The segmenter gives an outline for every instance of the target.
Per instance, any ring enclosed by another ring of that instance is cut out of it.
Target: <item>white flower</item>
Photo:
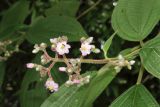
[[[27,68],[34,68],[35,66],[36,65],[32,63],[28,63],[26,64]]]
[[[59,86],[58,85],[58,84],[53,81],[53,80],[49,78],[46,82],[45,85],[45,87],[51,91],[51,92],[58,91]]]
[[[91,45],[88,43],[82,43],[81,46],[80,50],[82,54],[82,56],[85,56],[91,53],[92,45]]]
[[[63,42],[58,42],[56,47],[56,51],[57,51],[59,55],[63,55],[69,53],[69,48],[71,48],[71,46],[66,43],[68,42],[65,41],[61,41]]]

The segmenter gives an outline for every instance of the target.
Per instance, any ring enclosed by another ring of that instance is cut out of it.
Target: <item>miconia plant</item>
[[[68,54],[71,47],[68,43],[67,44],[68,39],[65,35],[61,37],[50,39],[51,45],[50,44],[50,49],[55,53],[55,57],[51,57],[46,51],[47,45],[46,43],[41,43],[40,45],[36,44],[34,46],[32,53],[36,54],[37,53],[40,51],[44,52],[43,53],[41,57],[41,64],[29,63],[27,64],[27,68],[35,68],[37,72],[38,70],[40,73],[41,77],[46,77],[44,76],[48,75],[48,78],[45,85],[47,89],[49,89],[51,92],[58,91],[58,84],[54,82],[54,80],[51,74],[51,70],[57,61],[58,62],[64,62],[66,65],[66,67],[59,67],[59,71],[62,72],[66,72],[68,76],[68,79],[65,84],[68,86],[74,85],[81,86],[85,84],[89,83],[91,75],[85,76],[81,76],[81,63],[103,64],[107,64],[110,66],[114,66],[114,68],[117,72],[123,67],[127,66],[129,70],[130,68],[131,70],[131,65],[132,65],[136,62],[133,60],[129,61],[124,59],[122,55],[119,55],[117,58],[113,59],[99,59],[101,60],[95,59],[85,59],[84,57],[88,55],[92,52],[95,53],[99,53],[100,51],[99,49],[94,46],[96,45],[91,44],[93,40],[93,37],[86,38],[82,37],[80,41],[81,41],[81,46],[79,50],[81,51],[81,56],[78,58],[68,58],[67,59],[66,54]],[[48,64],[49,63],[51,64],[47,67],[44,65]],[[62,59],[61,57],[62,55]]]
[[[0,14],[0,62],[0,86],[3,90],[0,90],[0,106],[27,107],[100,107],[104,106],[115,107],[160,107],[159,91],[160,77],[160,4],[160,0],[114,0],[112,1],[102,0],[23,0],[3,0],[8,6],[4,8],[10,8]],[[15,100],[13,104],[9,102],[16,98],[20,98]],[[26,70],[27,66],[27,72],[19,72]],[[4,7],[0,5],[0,10]],[[11,95],[11,99],[7,97]],[[85,10],[86,7],[90,7],[89,8]],[[138,74],[137,78],[134,77]],[[94,35],[92,37],[88,35]],[[125,90],[125,92],[121,94]]]

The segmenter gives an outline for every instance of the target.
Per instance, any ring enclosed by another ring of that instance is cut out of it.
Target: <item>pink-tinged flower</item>
[[[59,67],[59,71],[64,72],[66,71],[66,67]]]
[[[69,48],[71,48],[71,46],[66,43],[68,42],[64,41],[61,41],[63,42],[58,42],[55,50],[57,51],[59,55],[63,55],[69,53]]]
[[[88,43],[82,43],[81,46],[80,50],[82,54],[82,56],[85,56],[91,53],[91,48],[92,50],[93,45],[91,45]]]
[[[27,68],[32,68],[36,65],[32,63],[28,63],[26,64]]]
[[[58,85],[58,84],[53,81],[53,80],[49,78],[46,82],[45,85],[46,88],[52,92],[57,91],[58,91],[59,86]]]

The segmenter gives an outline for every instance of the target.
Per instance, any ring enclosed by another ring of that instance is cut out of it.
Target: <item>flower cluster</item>
[[[81,63],[80,58],[74,59],[67,59],[65,55],[69,53],[69,49],[72,47],[67,43],[68,39],[68,38],[64,36],[56,38],[54,38],[50,39],[51,45],[51,50],[56,54],[55,58],[50,57],[46,50],[47,46],[47,44],[45,43],[41,43],[40,45],[36,44],[35,43],[34,48],[32,52],[32,53],[36,54],[37,53],[40,51],[44,52],[43,53],[41,57],[41,65],[32,63],[28,63],[27,66],[27,68],[35,68],[37,72],[38,71],[40,72],[40,76],[43,77],[47,75],[48,74],[49,79],[47,80],[45,85],[47,89],[49,89],[51,92],[59,90],[58,89],[58,84],[54,82],[53,77],[52,79],[51,72],[50,74],[51,69],[58,60],[60,58],[57,56],[61,56],[62,54],[63,58],[61,60],[68,66],[64,67],[59,67],[59,71],[67,73],[69,77],[68,81],[66,81],[66,86],[68,86],[76,84],[78,86],[82,86],[80,85],[86,84],[89,82],[90,78],[90,76],[88,76],[82,77],[80,74],[81,68]],[[93,40],[93,37],[91,37],[87,39],[83,38],[81,40],[81,46],[80,50],[82,54],[81,56],[85,56],[90,54],[91,52],[98,53],[100,52],[100,50],[94,47],[96,46],[92,45],[91,44]],[[45,67],[46,64],[50,63],[51,62],[50,66],[49,67]]]
[[[12,49],[8,47],[11,47],[11,44],[14,43],[10,40],[8,40],[1,42],[0,40],[0,61],[4,61],[8,59],[14,52],[18,52],[19,50],[19,45],[16,45],[14,49],[12,47]]]
[[[66,86],[77,85],[77,86],[81,86],[85,84],[89,83],[91,77],[89,76],[91,75],[83,76],[81,74],[81,63],[93,63],[98,64],[96,63],[102,64],[109,63],[107,64],[114,65],[115,67],[115,68],[117,71],[123,67],[126,66],[129,68],[127,69],[131,69],[131,65],[132,65],[136,62],[132,60],[132,61],[125,60],[123,56],[121,55],[119,55],[117,60],[110,60],[110,62],[107,61],[107,59],[97,60],[88,59],[84,59],[84,57],[88,55],[92,52],[95,53],[99,53],[100,51],[99,49],[95,47],[96,46],[92,44],[93,40],[93,37],[85,38],[81,38],[81,45],[80,50],[81,54],[80,58],[68,58],[67,59],[66,54],[68,54],[71,47],[67,42],[68,40],[68,38],[64,36],[56,38],[54,38],[50,39],[51,45],[51,51],[55,53],[55,57],[51,57],[46,50],[47,46],[47,44],[43,43],[39,44],[41,45],[35,44],[32,53],[36,54],[37,53],[40,51],[44,53],[42,54],[41,59],[41,64],[28,63],[27,66],[27,68],[35,68],[37,72],[38,71],[40,72],[40,76],[43,77],[48,75],[48,78],[45,84],[45,87],[52,92],[57,91],[59,86],[58,85],[54,80],[50,72],[56,62],[63,62],[67,65],[59,67],[59,71],[62,72],[67,73],[68,75],[68,79],[65,83]]]

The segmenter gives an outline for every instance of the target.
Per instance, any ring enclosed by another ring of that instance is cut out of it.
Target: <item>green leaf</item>
[[[5,63],[4,62],[0,62],[0,88],[2,86],[4,78],[5,70]]]
[[[92,104],[93,104],[93,103],[96,99],[103,91],[110,83],[115,77],[119,71],[117,71],[113,68],[115,67],[108,67],[108,65],[107,65],[103,67],[97,72],[97,75],[93,79],[89,85],[85,94],[83,106],[81,107],[87,107]]]
[[[46,18],[37,20],[33,25],[32,23],[32,27],[31,25],[27,34],[27,38],[30,42],[35,43],[40,43],[42,42],[49,43],[49,39],[51,38],[58,37],[64,35],[68,37],[70,41],[77,41],[83,36],[87,36],[87,35],[78,21],[74,18],[69,17],[65,16],[61,16],[54,15],[50,16]]]
[[[109,67],[107,65],[103,67],[97,72],[90,72],[89,74],[91,75],[91,79],[90,83],[81,87],[74,86],[68,87],[64,86],[64,85],[60,87],[59,91],[53,94],[47,99],[46,100],[41,106],[42,107],[76,107],[87,107],[91,106],[93,102],[101,93],[108,85],[116,75],[117,74],[115,70],[113,68]]]
[[[118,4],[115,8],[112,17],[112,25],[115,31],[119,31],[117,32],[119,36],[126,40],[133,41],[138,41],[142,40],[147,36],[148,36],[154,27],[158,22],[160,18],[160,1],[158,0],[119,0]]]
[[[160,79],[160,35],[155,38],[146,43],[143,47],[140,52],[140,56],[143,64],[146,70],[154,76]]]
[[[21,107],[40,107],[40,106],[44,100],[48,97],[48,93],[44,86],[45,82],[44,80],[40,80],[39,72],[38,72],[33,69],[29,70],[31,69],[27,70],[27,71],[22,82],[20,94],[20,103]],[[39,58],[39,56],[37,56],[34,61],[37,63],[37,61]]]
[[[29,2],[27,1],[22,0],[24,1],[19,1],[14,4],[5,12],[3,17],[2,18],[0,25],[0,39],[3,38],[8,37],[13,35],[14,36],[13,34],[19,27],[20,26],[22,25],[25,19],[29,12]]]
[[[116,32],[110,36],[108,40],[104,43],[103,50],[105,58],[108,58],[107,55],[109,49],[112,43],[113,37],[115,36]]]
[[[78,0],[59,0],[61,1],[56,1],[52,3],[52,7],[46,10],[46,16],[55,15],[62,15],[74,17],[75,16],[80,4],[80,1]]]
[[[150,93],[144,86],[140,84],[141,85],[135,85],[130,88],[126,91],[113,102],[109,107],[159,107],[158,103],[156,101]]]

